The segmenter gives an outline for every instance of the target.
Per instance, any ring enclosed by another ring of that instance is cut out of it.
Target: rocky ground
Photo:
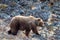
[[[60,1],[59,0],[55,0],[51,1],[51,4],[50,2],[46,0],[47,1],[33,0],[0,0],[0,40],[60,40]],[[25,37],[24,32],[20,31],[18,32],[17,36],[9,35],[8,36],[7,32],[9,29],[9,25],[11,18],[17,15],[22,15],[22,14],[26,16],[27,16],[31,15],[36,17],[39,18],[39,17],[43,19],[45,21],[43,22],[47,22],[45,23],[45,27],[43,30],[40,26],[38,29],[38,30],[40,34],[39,36],[34,34],[35,33],[32,33],[31,31],[30,36],[29,38]],[[50,18],[55,19],[51,21],[47,19],[52,19]]]

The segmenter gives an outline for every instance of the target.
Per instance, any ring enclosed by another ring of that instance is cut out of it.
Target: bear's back
[[[14,20],[24,21],[28,22],[29,21],[34,21],[35,19],[35,17],[31,16],[16,16],[14,17],[13,17],[11,21]]]

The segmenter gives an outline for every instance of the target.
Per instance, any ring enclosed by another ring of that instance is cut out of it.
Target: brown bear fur
[[[37,26],[44,26],[44,24],[42,20],[43,19],[32,17],[34,16],[16,16],[14,17],[13,17],[10,23],[10,31],[9,29],[8,34],[11,34],[16,35],[19,29],[20,30],[25,30],[26,37],[27,36],[28,36],[31,29],[35,34],[39,35],[38,31],[37,30]]]

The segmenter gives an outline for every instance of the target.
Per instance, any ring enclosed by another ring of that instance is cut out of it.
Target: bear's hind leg
[[[9,34],[9,32],[13,35],[17,35],[19,29],[16,27],[15,28],[11,28],[8,32]]]
[[[13,35],[17,35],[18,31],[19,30],[15,29],[13,30],[12,30],[11,34]]]
[[[11,34],[11,30],[10,31],[9,29],[8,34]]]
[[[14,31],[10,30],[9,29],[8,34],[17,35],[17,31]]]
[[[12,32],[11,34],[13,35],[17,35],[17,32]]]

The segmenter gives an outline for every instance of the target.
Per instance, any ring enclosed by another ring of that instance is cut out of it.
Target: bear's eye
[[[44,26],[44,23],[43,22],[39,22],[39,26]]]

